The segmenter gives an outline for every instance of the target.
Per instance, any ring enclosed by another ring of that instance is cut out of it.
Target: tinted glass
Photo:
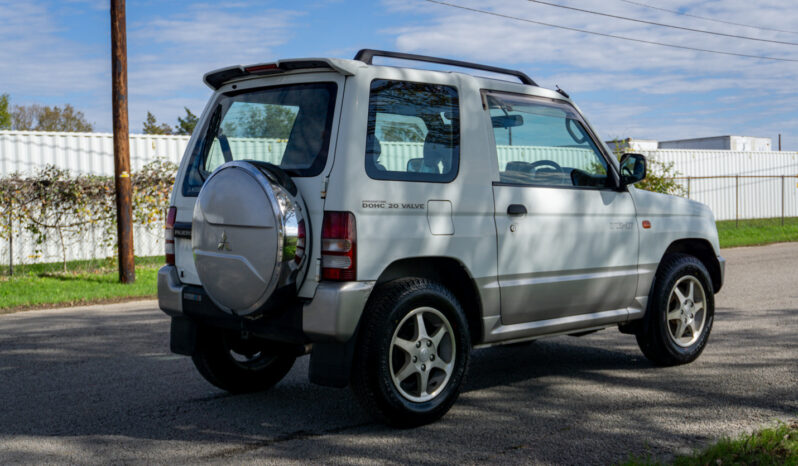
[[[184,188],[184,195],[196,195],[205,179],[212,171],[227,161],[236,160],[252,160],[268,162],[279,166],[291,176],[314,176],[319,174],[326,163],[337,88],[336,83],[315,83],[275,87],[224,95],[220,99],[203,133],[205,137],[197,142]]]
[[[369,176],[376,179],[414,181],[448,182],[455,178],[458,170],[460,141],[458,95],[456,89],[450,86],[387,80],[374,80],[371,85],[369,105],[365,165]]]
[[[520,96],[492,94],[487,96],[490,116],[494,131],[501,182],[517,184],[588,187],[605,187],[610,182],[607,163],[590,137],[578,114],[568,106]]]

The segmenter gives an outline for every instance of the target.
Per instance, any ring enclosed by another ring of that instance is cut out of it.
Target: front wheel
[[[700,355],[707,343],[714,319],[714,298],[711,281],[704,265],[696,257],[680,254],[666,256],[657,272],[645,319],[636,336],[639,346],[646,357],[657,365],[670,366],[692,362]]]
[[[356,396],[367,411],[380,420],[396,426],[407,427],[420,425],[435,421],[448,411],[457,398],[467,370],[471,346],[467,322],[462,308],[452,293],[440,284],[422,279],[405,279],[392,282],[380,288],[366,309],[356,348],[352,377],[352,387]]]
[[[243,393],[261,391],[270,388],[284,378],[293,366],[296,356],[278,345],[262,340],[254,338],[243,339],[235,332],[211,328],[202,328],[198,335],[197,350],[191,359],[200,373],[208,382],[231,393]]]

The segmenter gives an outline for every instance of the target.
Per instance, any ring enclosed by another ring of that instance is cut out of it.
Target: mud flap
[[[180,316],[172,317],[170,335],[170,348],[173,353],[190,356],[193,355],[196,349],[197,335],[197,324],[192,320],[188,318]]]
[[[318,342],[313,344],[313,348],[310,359],[309,372],[309,381],[315,384],[339,388],[345,388],[349,383],[354,351],[357,338],[354,334],[346,343],[330,342]]]

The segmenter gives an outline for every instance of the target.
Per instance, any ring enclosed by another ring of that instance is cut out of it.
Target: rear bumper
[[[318,285],[313,299],[304,305],[302,323],[304,332],[312,341],[329,341],[346,342],[354,334],[367,301],[375,284],[372,280],[368,282],[323,282]]]
[[[376,282],[323,282],[318,285],[313,299],[309,301],[294,300],[293,304],[287,305],[280,318],[272,317],[254,320],[245,319],[226,313],[214,305],[201,287],[183,284],[179,281],[176,266],[166,265],[158,271],[158,300],[160,309],[169,316],[176,317],[186,316],[215,326],[240,327],[242,320],[246,326],[260,327],[260,324],[273,326],[278,319],[280,327],[292,335],[291,339],[295,340],[301,333],[305,339],[312,341],[347,342],[355,332],[367,300]]]
[[[725,278],[725,271],[726,259],[719,255],[717,257],[719,265],[719,282],[717,287],[716,285],[715,293],[719,292],[723,285]]]
[[[179,281],[176,267],[171,265],[167,265],[158,270],[158,276],[157,284],[158,294],[158,300],[160,309],[168,315],[173,316],[179,316],[183,314],[182,292],[184,285]]]

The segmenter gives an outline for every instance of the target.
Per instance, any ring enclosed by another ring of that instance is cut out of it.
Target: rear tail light
[[[173,206],[168,209],[165,227],[165,259],[167,265],[175,265],[174,229],[174,227],[176,220],[176,207]]]
[[[300,264],[305,254],[306,236],[306,231],[305,224],[304,220],[299,222],[298,227],[297,238],[296,251],[294,259],[296,264]]]
[[[354,215],[350,212],[339,212],[325,211],[324,216],[321,237],[322,245],[321,249],[322,269],[322,278],[327,280],[344,281],[351,281],[356,279],[356,228]]]

